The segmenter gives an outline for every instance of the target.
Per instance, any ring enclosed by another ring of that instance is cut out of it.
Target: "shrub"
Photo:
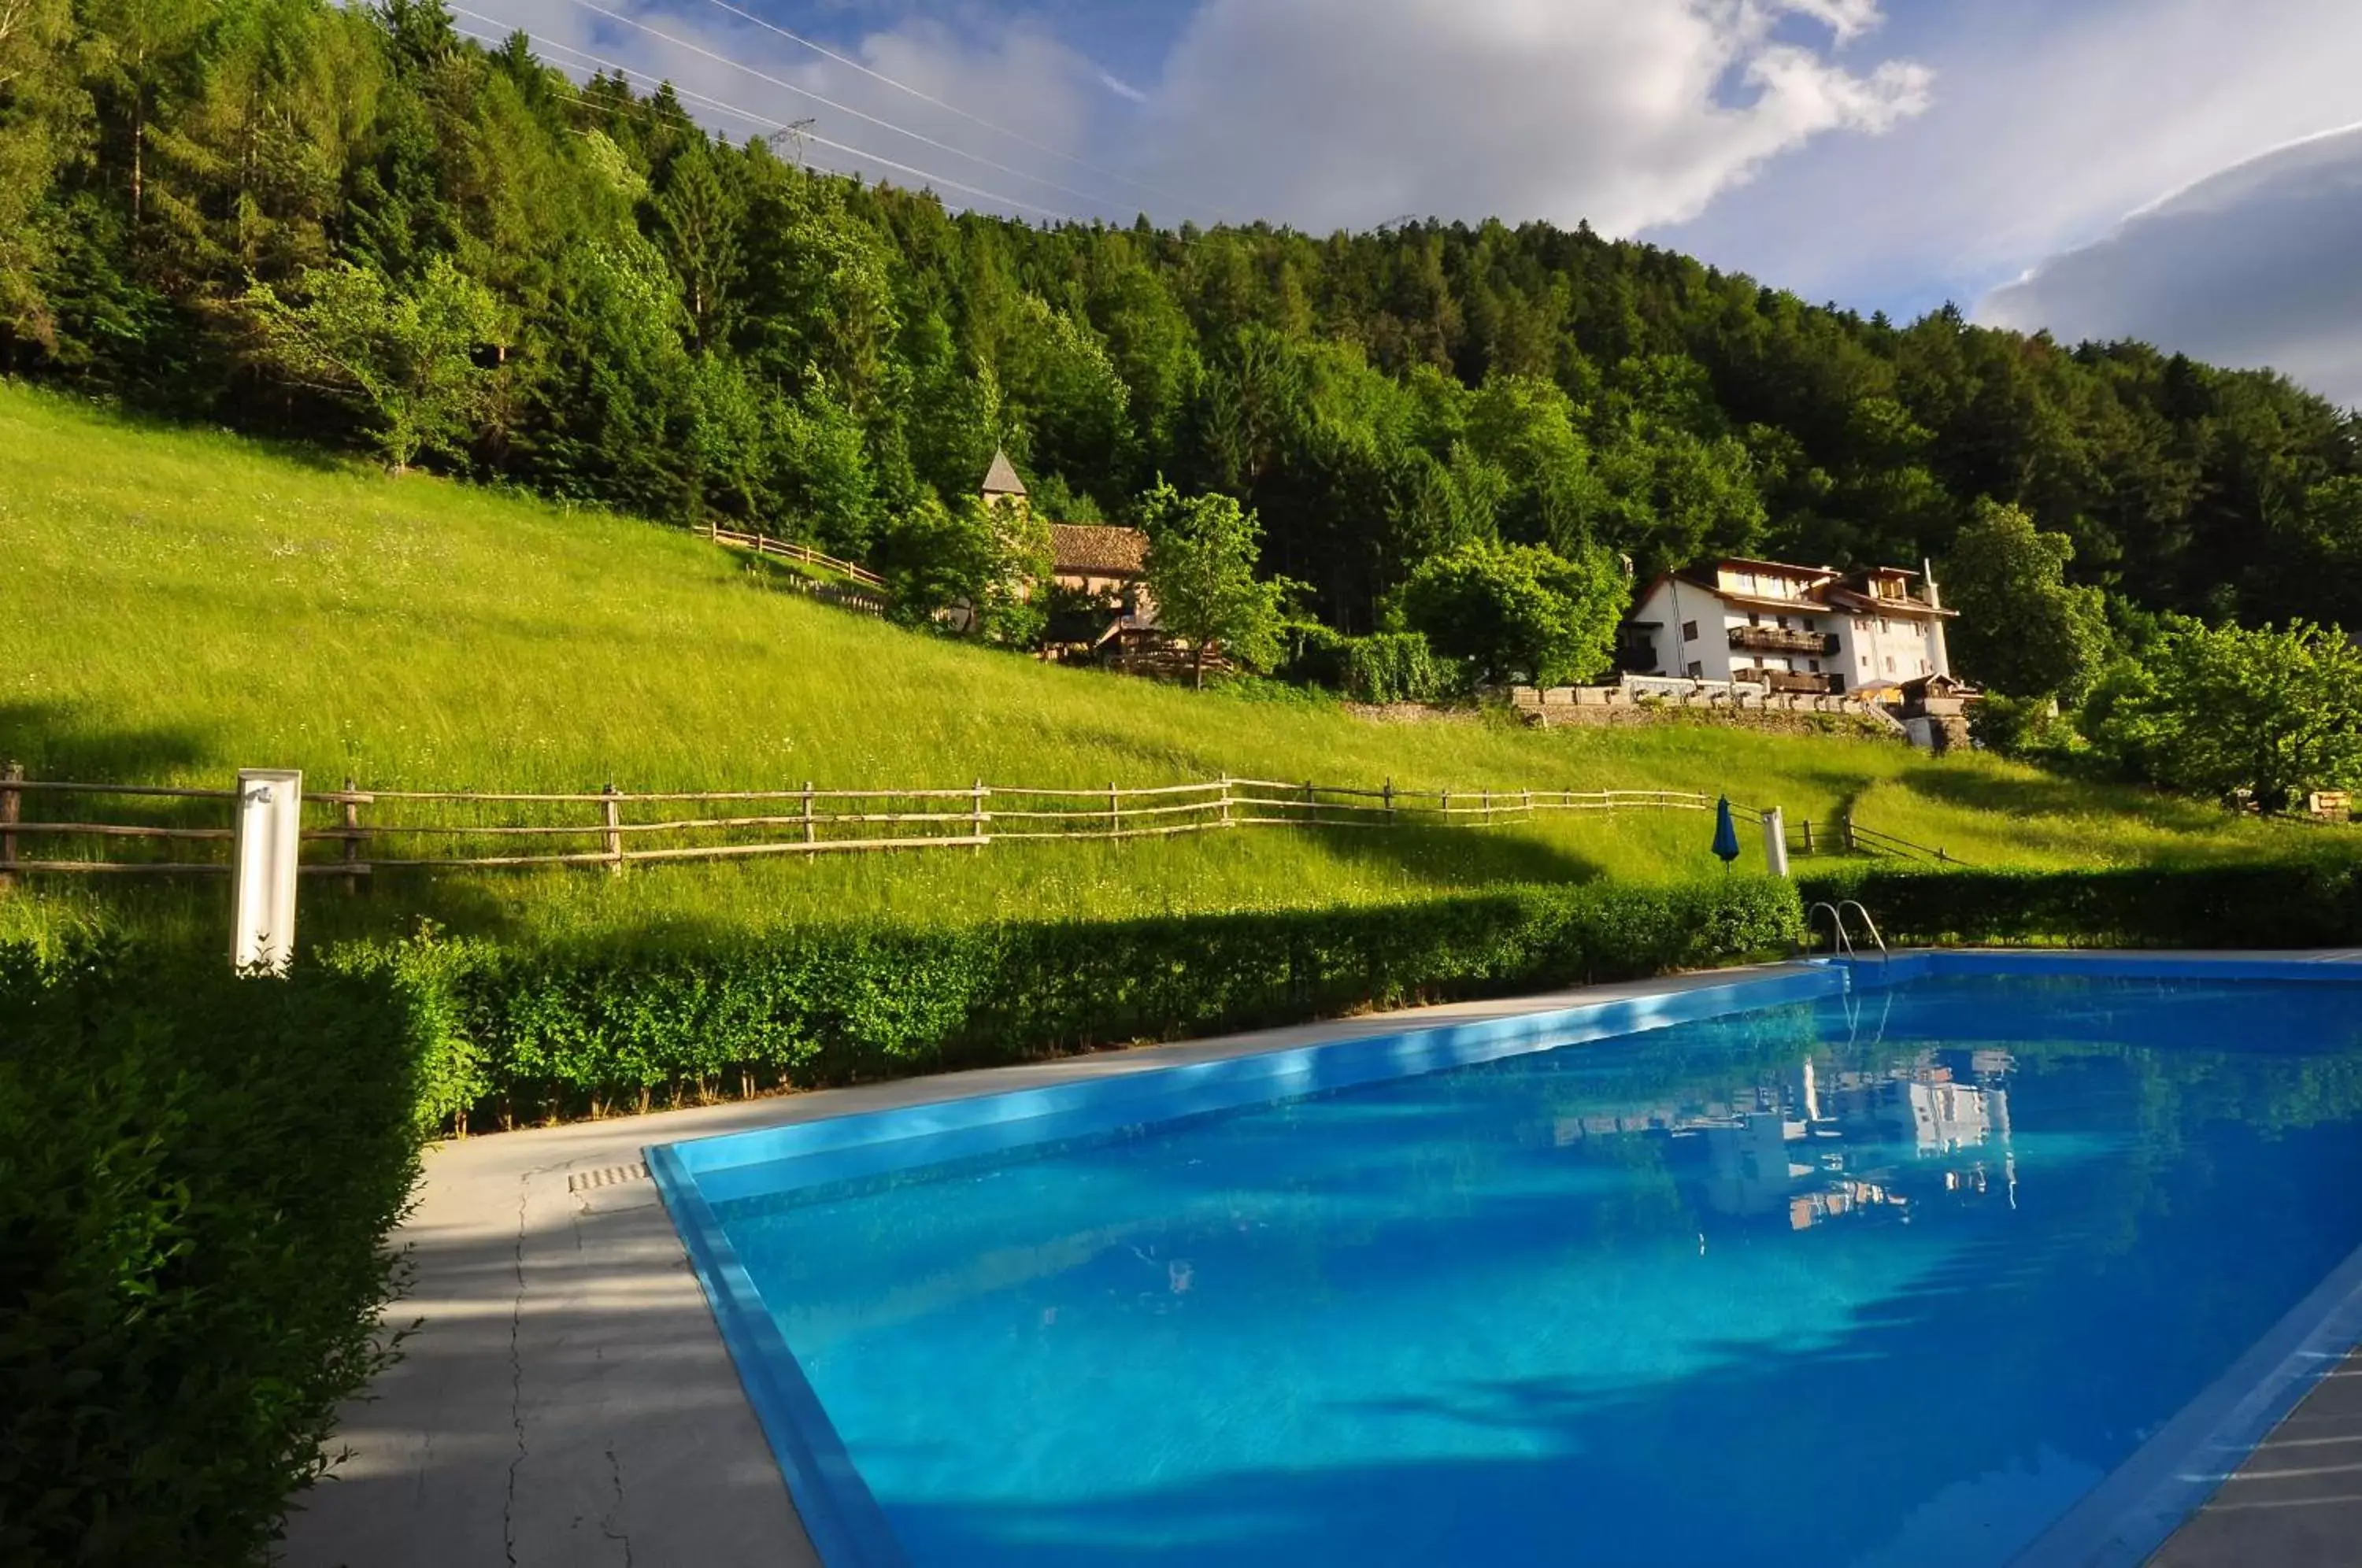
[[[385,976],[432,1026],[425,1105],[438,1118],[564,1115],[763,1084],[804,1087],[1012,1061],[1038,1055],[1302,1021],[1360,1008],[1628,977],[1786,948],[1798,933],[1799,905],[1786,884],[1742,878],[1686,886],[1537,888],[1387,907],[915,931],[838,928],[724,940],[683,948],[535,952],[447,943],[431,933],[397,946],[348,949],[335,962],[349,972]]]
[[[1353,701],[1369,703],[1432,702],[1448,696],[1452,683],[1451,672],[1435,657],[1424,635],[1417,633],[1381,634],[1349,640],[1343,653],[1343,691]]]
[[[1436,657],[1423,634],[1413,632],[1383,633],[1361,637],[1347,636],[1319,626],[1300,625],[1288,628],[1296,650],[1286,669],[1289,679],[1334,690],[1351,701],[1374,704],[1440,701],[1454,693],[1456,670]]]
[[[0,949],[0,1562],[215,1564],[259,1558],[292,1490],[316,1474],[337,1402],[359,1389],[384,1359],[373,1331],[392,1275],[381,1240],[405,1202],[415,1166],[412,1030],[385,986],[319,970],[288,980],[235,980],[216,960],[201,966],[116,947],[44,958],[18,945]]]
[[[2100,871],[1925,871],[1886,867],[1850,869],[1799,878],[1804,900],[1859,899],[1893,944],[2045,944],[2081,946],[2286,948],[2351,944],[2362,938],[2362,884],[2351,866],[2292,861],[2214,867],[2150,867]]]

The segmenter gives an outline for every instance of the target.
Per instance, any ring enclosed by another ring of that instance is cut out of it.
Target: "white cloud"
[[[1207,0],[1184,34],[1151,101],[1152,154],[1162,183],[1185,182],[1227,211],[1316,227],[1372,226],[1402,215],[1579,221],[1615,234],[1691,216],[1768,160],[1830,130],[1880,131],[1926,107],[1930,78],[1924,67],[1894,60],[1858,72],[1837,61],[1833,45],[1871,29],[1881,14],[1870,0]],[[1833,47],[1816,50],[1773,33],[1786,17],[1821,23]]]
[[[1828,131],[1882,132],[1926,107],[1929,72],[1906,60],[1845,63],[1838,56],[1882,22],[1880,0],[1201,0],[1155,82],[1116,79],[1021,12],[953,25],[912,17],[858,38],[819,40],[941,103],[930,104],[703,0],[591,0],[622,22],[569,0],[472,0],[472,7],[548,40],[626,64],[778,123],[814,116],[812,160],[914,184],[922,169],[955,204],[1122,218],[1144,206],[1161,219],[1269,219],[1315,229],[1377,225],[1403,215],[1580,221],[1617,235],[1694,215],[1771,160]],[[691,103],[702,118],[737,137],[767,127]],[[730,0],[759,15],[766,0]]]
[[[2362,126],[2295,142],[2195,182],[2136,212],[2103,239],[2047,259],[2021,281],[1993,292],[1978,310],[1982,320],[2028,330],[2047,328],[2065,339],[2139,337],[2218,363],[2277,369],[2344,404],[2362,405]]]
[[[1909,47],[1940,71],[1942,92],[1925,114],[1879,138],[1832,138],[1782,161],[1751,187],[1727,196],[1699,222],[1653,237],[1814,296],[1924,307],[1952,293],[1966,301],[2045,256],[2098,238],[2136,205],[2274,146],[2356,118],[2353,82],[2362,78],[2362,6],[2352,0],[1983,0],[1916,16]]]

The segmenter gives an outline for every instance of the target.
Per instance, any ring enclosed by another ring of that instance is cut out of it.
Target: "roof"
[[[1839,574],[1834,569],[1827,567],[1807,567],[1757,558],[1724,557],[1700,564],[1700,569],[1708,567],[1718,569],[1748,569],[1760,573],[1767,570],[1784,575],[1805,578],[1834,578]]]
[[[1054,573],[1110,576],[1140,575],[1144,572],[1149,541],[1145,533],[1130,527],[1054,524],[1050,525]]]
[[[1645,603],[1649,596],[1667,580],[1691,588],[1727,604],[1770,611],[1780,613],[1819,614],[1831,613],[1831,605],[1817,598],[1786,598],[1764,595],[1755,595],[1719,587],[1712,580],[1680,571],[1660,578],[1637,602]]]
[[[1027,496],[1027,490],[1004,450],[998,450],[983,483],[982,493],[987,496]]]
[[[1955,610],[1930,606],[1923,601],[1876,597],[1842,588],[1828,591],[1827,603],[1848,613],[1901,619],[1957,619],[1960,613]]]

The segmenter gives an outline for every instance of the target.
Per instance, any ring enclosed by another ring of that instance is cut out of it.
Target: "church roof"
[[[1025,497],[1027,490],[1005,451],[997,451],[982,488],[982,492],[986,497],[1003,496]]]
[[[1054,555],[1054,573],[1073,575],[1135,576],[1144,572],[1149,540],[1140,530],[1118,526],[1053,524],[1050,527]]]

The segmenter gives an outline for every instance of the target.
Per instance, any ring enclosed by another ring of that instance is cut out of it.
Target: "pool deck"
[[[291,1516],[278,1561],[291,1568],[457,1568],[470,1565],[818,1565],[677,1233],[641,1161],[644,1146],[1479,1020],[1527,1015],[1792,971],[1772,966],[1399,1012],[1255,1033],[446,1143],[429,1151],[415,1209],[396,1236],[413,1260],[413,1286],[389,1320],[414,1326],[397,1364],[344,1413],[336,1444],[347,1459]],[[2257,1563],[2308,1568],[2362,1562],[2362,1354],[2335,1369],[2153,1561],[2166,1568],[2217,1568]],[[2361,959],[2358,953],[2279,955]]]

